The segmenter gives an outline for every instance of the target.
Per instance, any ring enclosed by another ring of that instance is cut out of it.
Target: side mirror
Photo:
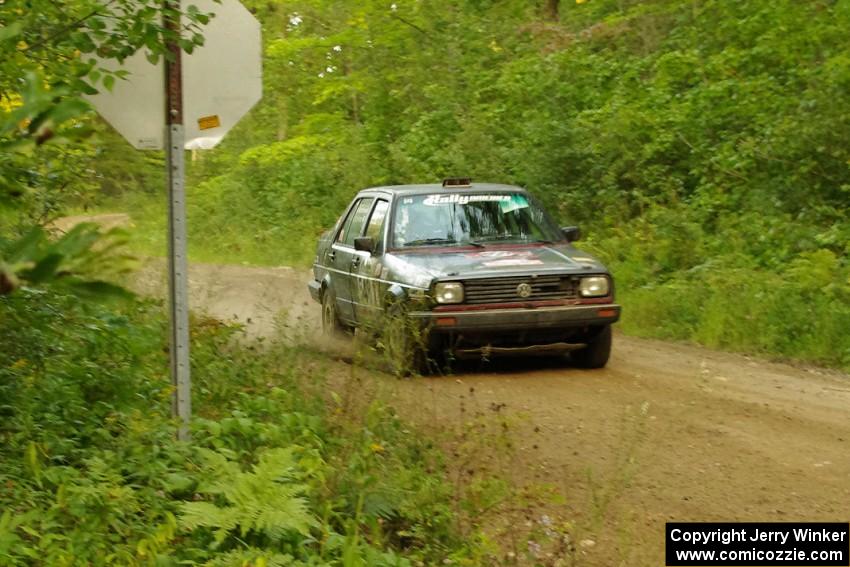
[[[563,234],[568,242],[572,242],[580,240],[581,236],[581,232],[578,226],[570,226],[568,227],[562,227],[561,230]]]
[[[370,254],[374,252],[375,248],[375,242],[373,238],[365,236],[355,238],[354,243],[354,247],[356,251],[365,251],[370,253]]]

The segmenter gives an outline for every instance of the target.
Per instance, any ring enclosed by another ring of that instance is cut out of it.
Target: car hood
[[[488,246],[484,248],[424,248],[408,251],[395,251],[386,255],[385,262],[392,277],[418,287],[426,287],[433,278],[470,278],[517,275],[542,272],[578,273],[607,272],[605,266],[595,257],[568,244],[547,245],[514,245]]]

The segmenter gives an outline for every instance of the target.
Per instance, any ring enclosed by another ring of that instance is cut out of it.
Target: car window
[[[343,228],[335,241],[353,247],[354,239],[362,233],[369,212],[374,199],[370,197],[361,199],[352,210],[347,219]]]
[[[446,193],[403,197],[396,211],[394,219],[393,241],[395,246],[440,246],[499,241],[512,242],[558,241],[563,238],[557,227],[548,218],[543,209],[523,193]]]
[[[383,228],[387,214],[388,208],[388,202],[384,200],[378,200],[375,205],[365,232],[365,236],[373,238],[376,243],[380,243],[383,233]]]
[[[361,198],[351,207],[346,217],[342,223],[342,229],[337,234],[334,243],[343,243],[349,232],[352,222],[362,200]]]
[[[343,241],[345,234],[347,234],[350,225],[356,208],[356,204],[354,208],[353,206],[342,223],[342,228],[337,234],[334,243],[338,243]]]

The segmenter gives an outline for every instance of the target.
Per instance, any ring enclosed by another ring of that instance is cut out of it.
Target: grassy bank
[[[191,446],[173,441],[164,321],[157,305],[137,302],[105,308],[46,292],[23,291],[0,299],[0,400],[0,563],[7,565],[347,565],[480,564],[487,561],[486,548],[474,523],[466,524],[476,506],[461,500],[446,481],[443,455],[426,436],[414,434],[390,409],[377,402],[364,404],[361,412],[346,411],[325,396],[325,360],[284,344],[239,345],[237,331],[214,320],[196,320],[193,325],[194,426]]]
[[[621,325],[626,333],[644,337],[689,341],[714,348],[808,362],[850,370],[850,269],[844,261],[828,249],[801,254],[779,269],[768,269],[758,265],[752,258],[739,254],[718,255],[687,270],[677,270],[665,273],[658,269],[657,256],[665,252],[646,245],[630,257],[622,238],[596,240],[591,247],[607,260],[618,281],[618,296],[625,309]]]

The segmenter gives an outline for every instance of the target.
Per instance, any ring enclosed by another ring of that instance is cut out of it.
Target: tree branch
[[[409,21],[395,14],[389,14],[394,18],[416,30],[422,34],[427,36],[428,34],[424,29]]]
[[[115,1],[113,0],[109,0],[100,8],[94,10],[88,14],[61,28],[42,40],[41,40],[18,51],[25,52],[35,50],[40,48],[67,33],[78,28],[89,19],[101,13],[107,7]]]

